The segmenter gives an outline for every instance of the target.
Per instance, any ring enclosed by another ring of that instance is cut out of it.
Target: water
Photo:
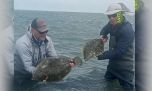
[[[83,59],[82,52],[83,47],[87,40],[94,38],[98,38],[101,28],[107,23],[108,19],[106,16],[100,13],[83,13],[63,12],[58,12],[38,11],[26,11],[18,10],[16,11],[15,12],[14,24],[15,30],[15,40],[17,39],[24,34],[27,30],[27,28],[33,18],[40,17],[41,17],[45,18],[48,22],[49,26],[49,30],[48,34],[52,39],[54,43],[55,47],[56,50],[59,55],[63,55],[71,57],[79,56]],[[104,78],[104,74],[106,70],[106,67],[108,63],[108,60],[98,60],[95,58],[87,62],[82,65],[82,66],[74,68],[72,70],[64,79],[58,82],[53,82],[45,84],[43,83],[39,83],[35,85],[27,90],[25,91],[122,91],[121,87],[119,85],[116,81],[109,83],[106,82]],[[133,25],[134,27],[134,17],[127,17]],[[106,44],[105,48],[107,49],[108,47]]]

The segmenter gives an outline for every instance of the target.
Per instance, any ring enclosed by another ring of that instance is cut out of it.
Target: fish
[[[104,49],[104,44],[102,40],[100,39],[99,39],[95,38],[97,39],[92,39],[86,42],[85,46],[83,48],[83,56],[85,61],[87,61],[94,57],[95,57],[103,53]]]
[[[82,65],[82,61],[80,57],[77,56],[71,60],[72,58],[65,56],[59,56],[55,57],[49,57],[41,60],[41,62],[37,65],[36,70],[33,74],[33,80],[39,81],[41,81],[39,82],[44,81],[44,80],[47,76],[47,80],[45,81],[49,82],[62,80],[71,70],[72,68],[70,65],[70,63],[74,63],[74,65],[78,66]]]

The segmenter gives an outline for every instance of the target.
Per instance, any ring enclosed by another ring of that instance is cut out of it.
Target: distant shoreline
[[[16,11],[35,11],[48,12],[59,12],[72,13],[83,13],[96,14],[105,14],[103,13],[98,13],[92,12],[94,13],[90,12],[78,12],[66,11],[53,11],[41,10],[26,10],[22,9],[24,10],[18,9],[13,10]]]
[[[37,12],[35,11],[42,12],[56,12],[61,13],[59,12],[63,13],[61,12],[68,13],[81,13],[94,14],[105,14],[103,13],[88,12],[78,12],[66,11],[53,11],[41,10],[26,10],[16,9],[13,11],[33,11]],[[135,16],[135,13],[133,12],[129,13],[125,14],[127,15],[132,16]]]

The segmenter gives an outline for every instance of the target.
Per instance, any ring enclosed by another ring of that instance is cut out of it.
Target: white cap
[[[116,13],[122,11],[122,12],[129,11],[129,10],[124,4],[120,3],[114,3],[110,5],[104,14],[109,15],[115,14]]]

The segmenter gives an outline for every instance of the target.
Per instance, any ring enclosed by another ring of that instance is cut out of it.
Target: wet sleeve
[[[50,37],[49,40],[47,47],[47,57],[52,57],[57,56],[56,50],[55,50],[53,42],[52,41]]]
[[[33,66],[32,65],[32,51],[30,51],[29,47],[25,44],[27,43],[21,43],[17,42],[15,48],[16,46],[16,49],[18,53],[18,54],[23,62],[24,66],[25,66],[25,70],[31,73],[33,73],[34,72],[36,68]]]
[[[126,29],[123,30],[125,31],[121,31],[121,34],[119,40],[118,39],[117,45],[115,49],[110,51],[106,51],[101,55],[98,56],[98,60],[109,59],[115,59],[119,58],[127,52],[128,48],[132,45],[133,45],[134,36],[134,32],[129,30],[130,31],[126,30],[130,28],[126,28]]]
[[[107,37],[107,36],[110,32],[110,24],[108,24],[104,26],[100,32],[100,37],[102,34],[103,37]]]

